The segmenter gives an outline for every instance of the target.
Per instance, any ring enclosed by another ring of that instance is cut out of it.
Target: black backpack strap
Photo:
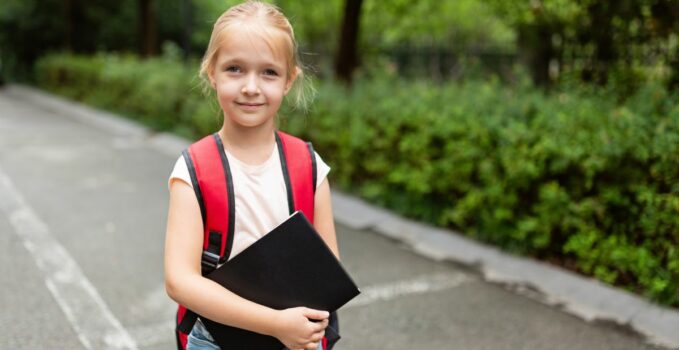
[[[317,183],[317,166],[315,152],[313,148],[313,146],[311,142],[307,142],[307,146],[309,150],[309,153],[311,157],[312,175],[313,190],[315,195]]]

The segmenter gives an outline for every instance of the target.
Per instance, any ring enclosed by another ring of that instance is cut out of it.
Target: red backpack
[[[220,136],[216,132],[192,144],[182,154],[187,165],[195,193],[200,207],[204,230],[204,241],[201,263],[203,276],[210,273],[219,265],[227,261],[230,255],[234,237],[235,209],[233,182],[228,162]],[[275,135],[287,192],[289,212],[302,211],[312,224],[314,216],[314,196],[316,188],[316,160],[312,145],[297,138],[277,130]],[[179,304],[177,314],[176,342],[179,350],[186,349],[187,338],[198,316],[198,315]],[[337,314],[333,312],[330,316],[329,325],[332,329],[322,340],[324,350],[330,350],[339,339]]]

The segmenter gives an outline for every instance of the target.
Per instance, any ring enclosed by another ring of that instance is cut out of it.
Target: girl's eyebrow
[[[227,57],[227,58],[219,60],[218,65],[231,64],[235,64],[248,65],[248,60],[238,57]],[[284,68],[284,65],[279,64],[275,62],[271,62],[267,61],[260,64],[265,67],[270,67],[280,69]]]
[[[219,62],[220,65],[229,63],[233,63],[240,64],[244,63],[244,61],[240,59],[236,58],[227,58],[225,59],[220,59]]]

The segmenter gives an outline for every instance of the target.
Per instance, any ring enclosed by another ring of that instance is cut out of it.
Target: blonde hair
[[[209,76],[215,68],[216,61],[220,46],[223,42],[230,26],[237,25],[243,25],[265,40],[274,53],[281,54],[286,59],[287,79],[291,79],[296,74],[295,80],[289,92],[293,95],[293,106],[305,110],[314,92],[309,80],[305,75],[299,58],[297,44],[291,24],[279,8],[274,5],[256,1],[247,1],[230,8],[221,15],[214,24],[209,43],[201,63],[199,76],[202,80],[205,93],[209,93],[212,87]],[[259,21],[251,21],[255,18]],[[283,47],[283,52],[279,49]]]

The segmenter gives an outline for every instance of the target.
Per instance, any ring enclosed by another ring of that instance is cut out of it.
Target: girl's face
[[[289,80],[285,59],[275,54],[265,40],[247,34],[235,28],[229,32],[229,38],[220,48],[217,54],[215,67],[210,77],[211,82],[216,90],[219,103],[224,113],[225,123],[231,122],[243,127],[249,127],[272,126],[277,112],[295,77],[292,73]]]

